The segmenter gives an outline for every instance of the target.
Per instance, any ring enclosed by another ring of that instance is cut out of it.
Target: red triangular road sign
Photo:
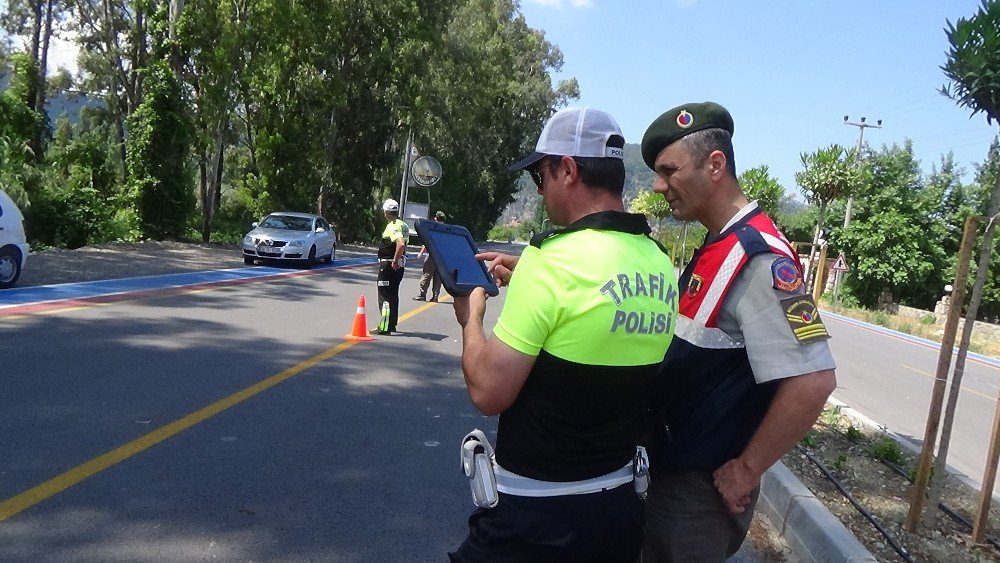
[[[832,270],[843,271],[848,271],[849,269],[845,256],[842,251],[835,262],[831,268]]]

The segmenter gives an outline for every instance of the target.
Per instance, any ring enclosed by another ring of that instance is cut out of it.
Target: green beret
[[[704,102],[681,105],[662,114],[652,122],[645,132],[641,144],[642,157],[649,168],[654,169],[655,160],[661,151],[671,144],[689,134],[698,131],[713,128],[722,128],[732,135],[734,128],[733,119],[729,112],[719,104],[712,102]]]

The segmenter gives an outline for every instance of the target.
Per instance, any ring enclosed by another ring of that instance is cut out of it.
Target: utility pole
[[[878,118],[876,126],[865,122],[867,117],[861,117],[859,122],[849,122],[849,116],[844,114],[844,124],[854,126],[859,128],[859,134],[857,139],[856,152],[856,157],[860,165],[862,145],[863,147],[863,133],[865,128],[882,128],[882,120]],[[850,223],[853,200],[853,196],[849,195],[845,211],[844,228],[848,227]]]
[[[407,190],[411,164],[411,153],[413,145],[412,134],[412,128],[408,133],[403,162],[403,170],[401,182],[401,187],[399,207],[399,217],[404,218],[405,207],[408,196]]]

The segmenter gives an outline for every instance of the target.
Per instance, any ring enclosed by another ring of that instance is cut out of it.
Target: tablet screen
[[[438,250],[445,261],[455,283],[480,286],[487,285],[491,282],[484,272],[481,262],[476,259],[474,253],[466,237],[442,232],[435,232],[433,236]]]

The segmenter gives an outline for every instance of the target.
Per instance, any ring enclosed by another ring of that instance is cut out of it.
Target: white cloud
[[[593,0],[572,0],[572,4],[574,8],[593,8],[594,4]]]

